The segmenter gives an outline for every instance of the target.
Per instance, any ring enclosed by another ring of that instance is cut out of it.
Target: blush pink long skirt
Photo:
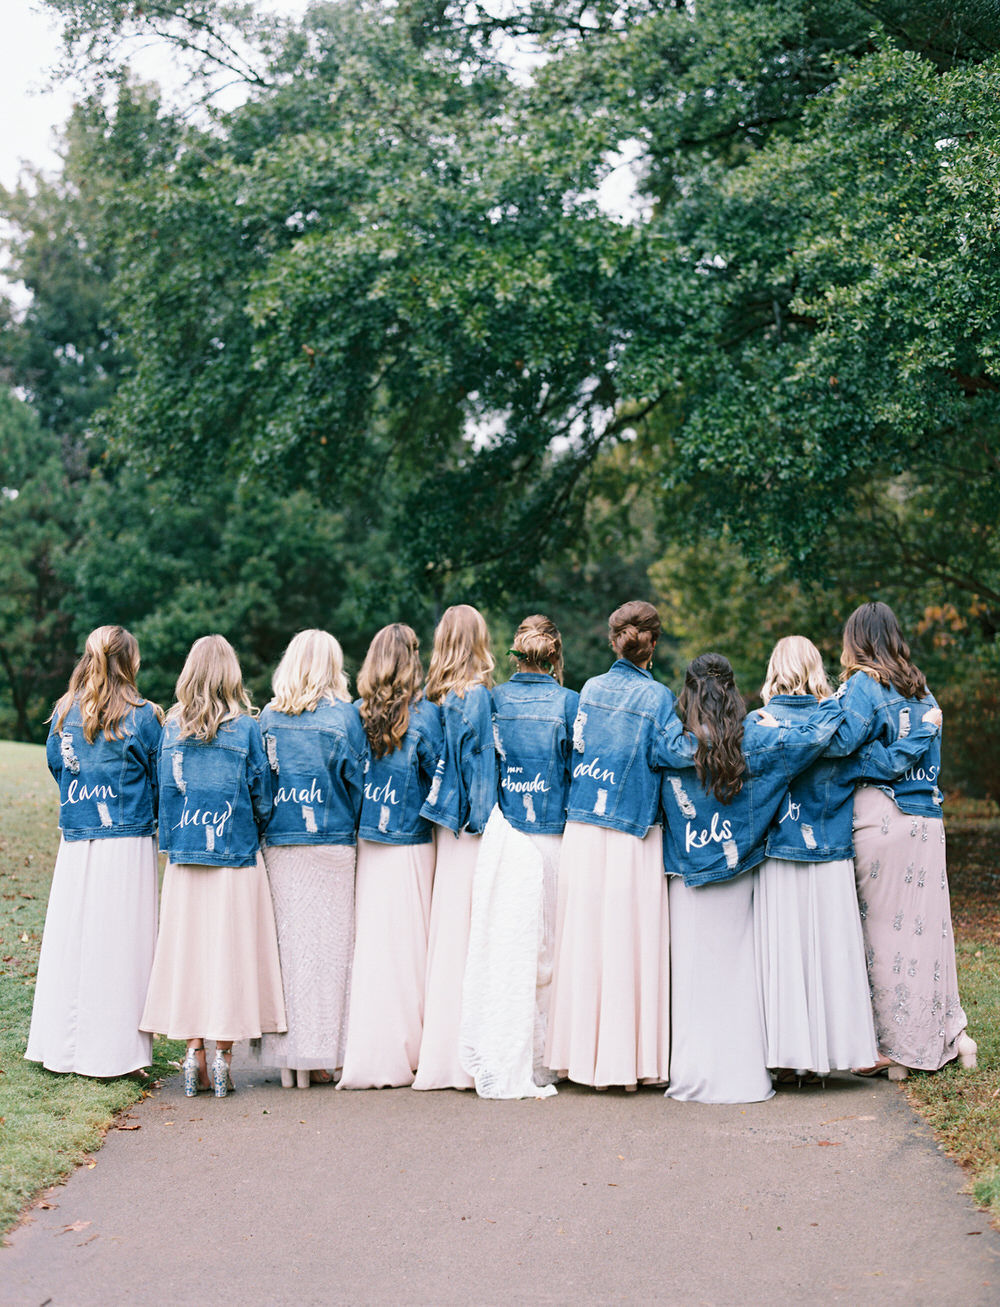
[[[662,862],[662,831],[654,825],[643,839],[594,825],[569,822],[565,829],[560,858],[554,973],[545,1060],[548,1067],[575,1082],[596,1087],[666,1081],[669,1073],[670,1027],[669,919],[667,885]]]
[[[423,1028],[425,980],[435,862],[435,844],[395,845],[360,839],[358,845],[355,903],[356,934],[346,1047],[340,1088],[360,1089],[411,1085],[417,1068]]]
[[[481,836],[462,831],[457,837],[445,829],[439,829],[436,836],[436,861],[430,919],[423,1032],[417,1073],[412,1086],[414,1090],[449,1088],[474,1089],[474,1080],[462,1067],[460,1057],[460,1033],[463,983],[470,935],[473,882]]]

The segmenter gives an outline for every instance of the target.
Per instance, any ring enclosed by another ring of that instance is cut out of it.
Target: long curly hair
[[[131,710],[145,701],[135,685],[140,663],[139,646],[134,636],[122,626],[106,625],[97,628],[88,635],[83,654],[72,672],[67,691],[58,701],[52,715],[56,732],[60,730],[74,701],[78,702],[81,712],[84,737],[91,744],[102,729],[106,739],[123,738],[122,721]],[[153,705],[161,721],[163,714],[159,707]]]
[[[178,723],[180,737],[190,736],[209,742],[214,740],[222,724],[245,714],[253,714],[251,699],[244,686],[239,661],[231,644],[221,634],[212,634],[196,640],[190,650],[175,687],[176,700],[168,714],[168,720]]]
[[[867,673],[884,686],[893,685],[905,698],[920,698],[928,692],[925,676],[911,660],[909,647],[904,639],[897,619],[889,606],[878,600],[859,605],[845,622],[841,659],[843,680],[859,670]]]
[[[423,669],[420,657],[418,637],[412,628],[405,624],[395,623],[381,629],[372,640],[357,678],[361,720],[374,757],[380,758],[392,753],[399,747],[407,732],[411,707],[422,697]]]
[[[746,705],[736,686],[732,666],[723,655],[709,652],[696,657],[686,669],[684,686],[676,704],[677,713],[697,739],[695,766],[700,783],[723,804],[728,804],[741,791],[746,765],[742,745]]]

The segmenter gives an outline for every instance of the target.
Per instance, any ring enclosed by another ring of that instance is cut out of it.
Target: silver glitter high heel
[[[198,1053],[204,1053],[204,1042],[199,1045],[189,1047],[182,1065],[184,1090],[185,1096],[192,1097],[196,1096],[201,1086],[199,1082],[199,1072],[200,1068]]]
[[[235,1089],[230,1072],[230,1063],[226,1058],[226,1052],[217,1048],[211,1069],[211,1076],[215,1097],[222,1098]],[[231,1059],[231,1048],[228,1052]]]

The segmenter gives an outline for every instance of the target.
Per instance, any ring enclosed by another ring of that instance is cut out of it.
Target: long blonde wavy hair
[[[394,752],[400,745],[408,730],[411,707],[422,697],[423,672],[416,633],[407,624],[395,623],[381,629],[373,638],[357,678],[361,718],[374,757],[380,758]]]
[[[268,707],[291,716],[314,710],[320,702],[350,702],[349,684],[345,674],[342,648],[336,638],[324,630],[308,629],[300,632],[290,641],[272,677],[272,698]]]
[[[760,694],[765,705],[775,694],[811,695],[818,700],[832,697],[833,690],[827,678],[820,650],[806,637],[796,635],[783,638],[778,641],[771,653],[764,682]]]
[[[122,721],[131,710],[145,701],[136,688],[136,679],[140,665],[139,646],[134,636],[125,628],[115,625],[104,625],[93,630],[87,637],[84,652],[72,672],[67,691],[57,702],[52,715],[56,731],[60,730],[74,701],[78,702],[82,716],[84,736],[88,743],[92,743],[101,729],[106,739],[123,738]],[[162,711],[157,705],[152,705],[162,721]]]
[[[426,695],[431,702],[441,703],[449,691],[453,691],[463,698],[467,690],[477,685],[492,686],[492,673],[496,662],[490,648],[490,636],[485,620],[476,608],[465,603],[446,608],[435,630],[434,643],[426,684]]]
[[[253,711],[250,697],[243,684],[241,668],[233,647],[222,635],[214,634],[200,638],[192,645],[175,688],[175,701],[168,714],[168,720],[177,723],[180,736],[212,741],[223,723]]]

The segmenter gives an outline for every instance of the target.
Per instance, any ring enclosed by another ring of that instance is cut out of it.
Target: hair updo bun
[[[536,614],[527,617],[521,622],[515,634],[510,652],[515,664],[515,670],[536,669],[551,675],[562,684],[563,676],[562,640],[559,630],[547,616]]]
[[[609,618],[609,642],[616,656],[641,666],[649,662],[661,630],[660,618],[655,607],[644,601],[629,601],[616,610]]]

